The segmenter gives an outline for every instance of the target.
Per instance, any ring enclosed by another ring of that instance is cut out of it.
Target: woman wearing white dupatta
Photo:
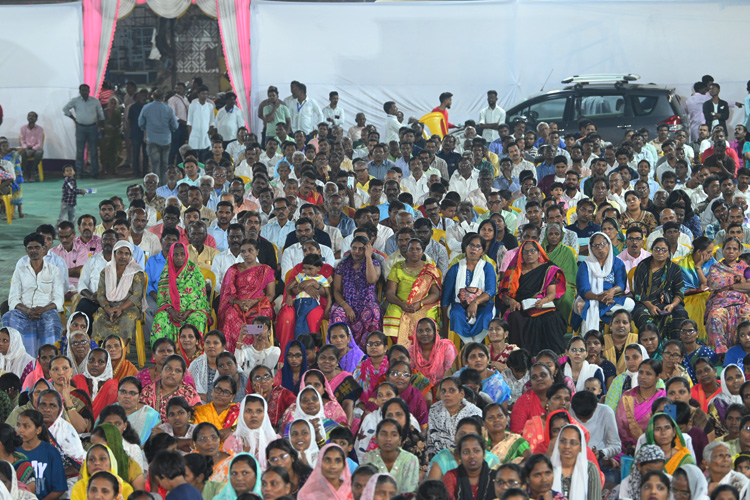
[[[635,305],[632,299],[623,296],[615,297],[625,291],[627,283],[627,272],[624,262],[620,259],[615,259],[611,241],[607,235],[601,232],[597,232],[592,235],[589,241],[589,254],[578,268],[576,280],[578,295],[575,301],[573,318],[571,322],[575,330],[583,320],[581,331],[585,333],[591,330],[599,330],[599,320],[609,324],[611,313],[618,309],[624,308],[631,312]]]
[[[568,343],[567,356],[567,360],[563,366],[564,375],[571,378],[576,383],[576,393],[585,390],[585,382],[590,378],[594,377],[600,380],[602,387],[606,393],[606,385],[603,371],[598,365],[590,363],[586,360],[587,354],[587,348],[581,336],[573,336]]]
[[[240,406],[240,410],[237,420],[236,430],[225,442],[223,447],[224,451],[232,451],[236,453],[247,452],[255,456],[263,469],[267,467],[266,448],[268,444],[278,438],[269,419],[267,408],[267,403],[262,396],[256,394],[246,395]]]
[[[553,481],[552,490],[560,492],[566,498],[576,500],[601,500],[601,482],[597,467],[593,462],[589,462],[587,456],[587,445],[584,433],[578,426],[570,424],[562,428],[557,438],[551,458],[553,469]]]
[[[486,337],[490,320],[495,316],[494,298],[497,292],[497,278],[495,268],[491,262],[482,259],[488,244],[478,233],[470,232],[463,238],[461,247],[465,257],[451,267],[445,275],[442,298],[443,324],[443,337],[447,338],[449,329],[459,335],[464,342],[481,342]]]
[[[314,430],[312,440],[317,441],[320,447],[328,440],[328,434],[333,428],[340,426],[336,421],[325,417],[323,400],[321,396],[313,386],[307,386],[298,393],[297,400],[297,404],[293,414],[293,422],[297,420],[305,420],[311,423]],[[291,430],[291,423],[284,428],[283,435],[283,439],[289,439]]]
[[[145,277],[142,267],[133,260],[133,245],[127,241],[121,240],[114,245],[113,257],[101,272],[97,295],[97,300],[101,306],[94,315],[93,337],[97,344],[101,344],[103,339],[111,335],[120,335],[127,344],[135,331],[136,322],[147,306],[145,298]]]
[[[0,328],[0,371],[8,373],[14,373],[20,378],[29,366],[34,364],[34,358],[26,352],[21,334],[17,329],[10,327]]]
[[[721,384],[721,391],[709,400],[708,409],[707,413],[717,419],[717,421],[723,423],[725,419],[728,406],[734,403],[743,405],[743,399],[740,393],[740,389],[745,380],[743,368],[735,364],[730,364],[723,368],[720,378]]]
[[[301,419],[296,419],[291,423],[289,441],[294,448],[301,456],[303,455],[307,464],[311,467],[315,466],[319,453],[320,448],[314,437],[315,435],[315,430],[313,425],[309,420]],[[304,438],[301,434],[305,434],[298,429],[299,426],[295,426],[298,422],[301,426],[305,426],[310,437],[309,443],[305,449],[299,449],[303,446]]]

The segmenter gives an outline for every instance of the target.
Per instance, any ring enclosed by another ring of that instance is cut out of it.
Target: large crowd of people
[[[628,130],[622,138],[602,138],[593,122],[582,119],[577,132],[560,133],[555,123],[538,123],[532,131],[523,118],[507,123],[493,90],[478,118],[457,131],[447,118],[453,95],[440,94],[443,129],[429,132],[418,121],[405,119],[394,101],[384,102],[385,128],[379,131],[357,112],[355,126],[343,130],[345,112],[335,91],[323,109],[296,80],[286,100],[271,86],[257,113],[265,126],[255,134],[245,127],[233,95],[217,110],[206,88],[142,91],[128,85],[132,157],[149,157],[134,170],[144,177],[121,195],[99,201],[99,213],[74,215],[86,146],[96,176],[97,126],[105,126],[101,109],[118,109],[112,91],[94,99],[85,85],[63,111],[77,122],[79,161],[66,167],[60,221],[42,225],[22,240],[27,255],[16,263],[0,334],[0,499],[253,500],[449,500],[750,499],[750,177],[750,146],[746,125],[737,125],[730,142],[718,85],[705,76],[687,102],[690,124],[659,127],[655,138],[646,129]],[[149,346],[150,363],[143,368],[132,364],[140,335]],[[38,158],[31,145],[16,166]]]

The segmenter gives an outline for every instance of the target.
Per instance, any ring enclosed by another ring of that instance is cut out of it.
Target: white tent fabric
[[[146,3],[157,15],[167,18],[175,18],[180,16],[190,7],[191,3],[195,3],[206,15],[217,18],[217,9],[216,0],[124,0],[120,0],[120,9],[118,19],[122,19],[126,17],[130,14],[137,3],[140,4]]]
[[[381,104],[393,99],[406,116],[420,117],[437,106],[439,93],[447,91],[454,93],[450,122],[458,124],[467,119],[477,120],[480,109],[486,105],[486,90],[498,90],[501,105],[506,108],[535,92],[562,87],[559,81],[570,75],[591,73],[638,73],[644,81],[677,88],[679,95],[690,96],[692,84],[704,74],[712,74],[721,85],[721,94],[728,102],[743,101],[748,72],[732,55],[734,48],[748,46],[750,34],[743,26],[750,15],[750,1],[717,2],[707,0],[679,1],[650,0],[635,2],[587,0],[535,0],[374,3],[309,3],[254,0],[251,5],[253,130],[260,131],[260,120],[256,119],[257,104],[264,99],[268,85],[279,86],[282,99],[290,94],[288,83],[295,79],[307,84],[308,93],[324,108],[330,91],[337,90],[347,117],[346,129],[354,124],[355,112],[364,111],[369,121],[383,131],[385,115]],[[727,33],[732,43],[720,45],[709,33]],[[734,123],[742,116],[744,111],[734,109]]]
[[[104,75],[109,58],[111,47],[114,37],[114,31],[116,28],[117,17],[120,0],[102,0],[100,5],[102,22],[101,35],[99,42],[99,55],[97,63],[96,81],[91,87],[91,91],[92,95],[98,96],[104,79]]]
[[[0,32],[0,67],[5,68],[0,83],[0,105],[3,109],[4,117],[0,130],[0,135],[8,137],[12,147],[17,147],[21,125],[25,124],[28,111],[38,112],[40,126],[45,129],[45,141],[44,146],[46,158],[75,158],[75,135],[73,122],[62,114],[62,108],[78,91],[78,87],[83,80],[82,46],[82,8],[80,2],[66,4],[36,5],[10,5],[0,6],[0,19],[4,19],[3,28]]]

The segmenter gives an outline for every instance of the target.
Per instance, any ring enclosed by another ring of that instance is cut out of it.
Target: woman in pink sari
[[[254,318],[261,315],[273,318],[274,312],[271,302],[275,294],[275,280],[273,268],[257,262],[258,247],[257,242],[251,239],[245,239],[241,246],[241,252],[244,262],[232,265],[226,273],[222,283],[218,314],[219,322],[219,328],[225,335],[227,342],[226,349],[231,352],[235,351],[240,332],[244,325],[251,324]],[[248,344],[252,343],[252,336],[245,336]]]
[[[300,489],[297,497],[301,499],[352,500],[351,484],[351,474],[347,465],[346,456],[342,448],[336,444],[328,444],[321,449],[313,471]],[[323,463],[327,464],[326,469],[322,467]]]
[[[656,385],[659,380],[659,376],[661,372],[661,362],[652,359],[648,359],[641,362],[638,372],[638,386],[623,393],[617,406],[616,413],[616,421],[623,448],[625,452],[632,455],[635,450],[637,440],[647,427],[652,415],[652,404],[658,398],[666,395],[664,389],[658,389]]]

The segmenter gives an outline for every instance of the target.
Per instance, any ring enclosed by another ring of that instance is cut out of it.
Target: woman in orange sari
[[[226,273],[222,284],[218,314],[219,322],[219,328],[225,335],[227,342],[226,349],[234,354],[240,332],[244,325],[251,324],[254,318],[261,315],[273,318],[275,313],[271,303],[275,295],[275,281],[274,270],[268,266],[257,261],[258,249],[258,244],[256,240],[246,239],[241,244],[241,254],[244,262],[232,265]],[[251,341],[253,336],[247,336],[246,340]]]
[[[238,390],[236,381],[228,375],[218,377],[214,382],[212,393],[212,401],[207,404],[195,407],[194,412],[194,424],[198,424],[204,422],[208,422],[214,425],[219,431],[220,438],[222,442],[234,432],[239,412],[240,404],[232,402]]]
[[[562,270],[552,263],[539,243],[533,240],[526,240],[521,244],[518,252],[509,265],[499,288],[502,301],[507,307],[505,317],[510,325],[510,342],[535,353],[548,348],[557,353],[562,353],[565,349],[563,336],[567,330],[567,323],[552,302],[563,296],[566,291],[566,281]]]
[[[104,349],[109,353],[113,371],[113,378],[119,381],[128,376],[135,376],[139,373],[137,369],[130,361],[125,358],[124,351],[124,343],[121,337],[117,335],[111,335],[104,340]]]
[[[437,322],[440,314],[441,278],[440,273],[436,267],[424,260],[424,245],[421,240],[414,238],[407,245],[406,259],[395,264],[388,275],[385,294],[389,304],[384,316],[383,325],[383,331],[388,336],[394,338],[395,343],[409,347],[412,342],[412,337],[416,329],[417,322],[426,317],[430,318]]]

